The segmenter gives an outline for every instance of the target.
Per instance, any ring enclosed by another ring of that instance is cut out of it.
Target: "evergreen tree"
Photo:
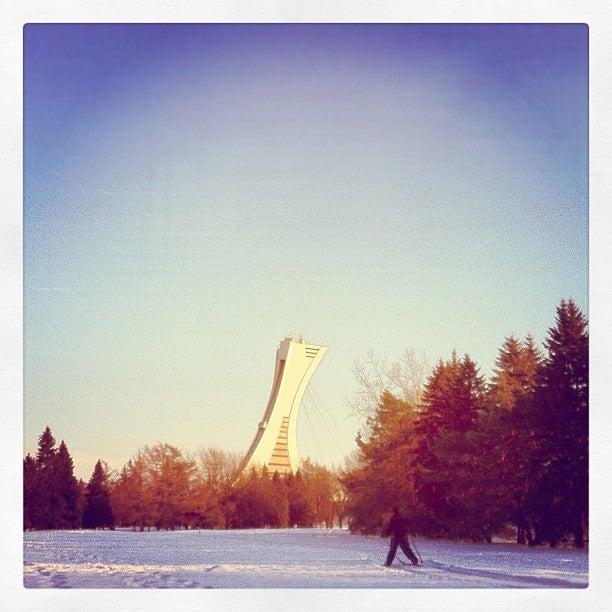
[[[498,506],[497,512],[501,520],[512,520],[517,526],[517,544],[532,543],[533,537],[532,530],[533,514],[530,502],[537,477],[537,468],[532,460],[535,444],[533,427],[537,418],[534,401],[542,359],[542,355],[535,345],[532,337],[528,336],[523,344],[512,337],[507,338],[500,350],[489,391],[490,414],[481,424],[480,444],[484,452],[479,472],[487,478],[488,487],[494,494],[494,504]]]
[[[451,416],[453,412],[452,397],[452,389],[459,374],[460,364],[454,351],[451,360],[447,361],[439,360],[432,373],[428,378],[423,393],[422,408],[417,425],[417,432],[424,441],[433,438],[439,429],[448,427],[453,421]]]
[[[55,440],[52,434],[49,426],[47,426],[39,438],[38,443],[37,455],[36,459],[39,468],[43,470],[47,468],[51,468],[56,454],[55,444]]]
[[[505,339],[496,362],[496,367],[491,382],[489,396],[495,408],[512,411],[521,399],[533,393],[536,387],[539,368],[542,360],[541,354],[535,345],[531,336],[527,337],[524,345],[512,336]]]
[[[453,393],[453,412],[449,415],[450,419],[444,426],[450,425],[449,429],[464,431],[472,430],[485,409],[485,386],[484,379],[480,374],[475,362],[466,354],[460,364],[459,369],[459,374],[455,379],[452,389]]]
[[[418,430],[426,438],[434,437],[440,430],[446,430],[463,432],[473,429],[479,415],[484,407],[484,379],[479,373],[476,365],[467,354],[461,361],[454,352],[449,362],[439,361],[426,384],[423,397],[423,408],[419,418]]]
[[[24,524],[24,529],[34,529],[39,528],[41,522],[39,513],[41,508],[40,496],[41,494],[38,479],[38,469],[36,460],[28,453],[24,459],[23,468],[24,469],[23,476]]]
[[[87,485],[83,515],[83,527],[88,529],[107,528],[114,528],[114,518],[111,506],[107,474],[100,460],[98,460],[91,477]]]
[[[289,521],[289,502],[287,489],[279,473],[275,471],[272,477],[272,485],[273,505],[276,509],[276,522],[275,526],[282,528],[288,527]]]
[[[549,330],[544,359],[530,336],[522,343],[510,336],[504,340],[488,390],[476,366],[468,356],[460,360],[454,352],[450,360],[438,362],[428,380],[415,418],[394,403],[395,398],[385,395],[376,413],[368,409],[367,438],[357,435],[358,456],[344,472],[341,480],[347,492],[350,529],[368,533],[381,528],[386,508],[409,500],[407,511],[419,531],[428,535],[489,540],[511,520],[517,525],[517,542],[533,544],[548,542],[553,546],[571,533],[576,546],[583,547],[588,524],[588,322],[572,300],[563,300],[557,309],[556,325]]]
[[[588,379],[589,375],[588,352],[588,322],[583,314],[572,300],[562,300],[557,310],[556,325],[550,329],[545,344],[548,354],[542,370],[542,378],[537,399],[540,421],[540,464],[543,474],[538,493],[539,500],[546,509],[540,528],[540,539],[546,539],[553,547],[565,532],[571,532],[578,547],[584,546],[584,532],[588,525]]]
[[[273,514],[272,501],[269,495],[268,487],[264,479],[268,480],[270,478],[266,470],[263,474],[254,467],[252,467],[248,474],[242,477],[237,485],[235,518],[236,526],[246,528],[258,528],[263,527]]]
[[[77,517],[78,515],[77,524],[82,527],[83,521],[83,516],[85,501],[85,497],[87,488],[87,484],[83,481],[80,477],[77,481]]]
[[[260,526],[269,527],[279,527],[279,512],[277,492],[275,488],[274,476],[270,474],[267,466],[263,466],[259,475],[259,493],[261,497],[262,522]]]
[[[543,357],[541,351],[536,345],[532,336],[528,334],[523,345],[523,359],[519,370],[523,386],[522,397],[531,395],[537,388],[543,362]]]
[[[416,427],[419,440],[413,460],[416,495],[421,530],[431,535],[467,536],[476,538],[484,535],[476,517],[476,508],[483,508],[483,502],[478,500],[482,493],[479,483],[475,482],[478,452],[475,443],[475,431],[479,418],[483,416],[486,404],[484,379],[479,375],[477,366],[466,354],[461,361],[454,352],[449,362],[439,361],[425,387],[422,409]]]
[[[39,438],[36,460],[36,508],[33,509],[35,527],[41,529],[56,529],[62,527],[62,516],[64,512],[64,500],[61,493],[56,471],[56,461],[57,451],[54,438],[48,425]]]
[[[308,491],[304,478],[300,470],[298,470],[295,475],[287,479],[289,508],[288,509],[288,518],[289,526],[306,527],[313,527],[314,513],[312,503],[309,498]]]
[[[79,494],[77,481],[73,473],[73,462],[66,445],[62,439],[54,461],[55,477],[57,484],[61,501],[60,528],[76,528],[79,524],[78,499]]]
[[[395,397],[390,392],[385,392],[380,399],[378,406],[374,414],[370,416],[367,425],[368,436],[365,440],[359,434],[357,438],[358,452],[355,465],[342,473],[341,482],[346,491],[346,512],[350,515],[349,526],[351,530],[366,533],[378,532],[382,529],[390,508],[397,506],[404,509],[410,509],[413,516],[415,504],[412,462],[417,442],[415,428],[417,412],[416,407]]]

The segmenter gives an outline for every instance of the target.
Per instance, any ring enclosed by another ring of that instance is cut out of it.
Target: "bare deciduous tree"
[[[424,357],[417,357],[413,351],[407,350],[399,360],[390,362],[385,358],[376,357],[371,350],[366,353],[365,360],[357,359],[354,363],[352,370],[358,387],[347,402],[349,407],[353,413],[367,419],[374,414],[382,396],[385,391],[406,402],[416,406],[420,404],[423,388],[428,370],[428,366]]]
[[[211,447],[200,449],[197,454],[197,462],[198,474],[203,481],[218,495],[224,494],[228,488],[232,485],[239,476],[242,459],[242,455],[236,452],[226,451],[217,448]]]

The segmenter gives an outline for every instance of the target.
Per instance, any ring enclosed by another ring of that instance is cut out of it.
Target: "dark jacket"
[[[394,515],[391,519],[385,533],[385,537],[392,535],[396,539],[403,539],[408,533],[410,529],[408,519],[400,515]]]

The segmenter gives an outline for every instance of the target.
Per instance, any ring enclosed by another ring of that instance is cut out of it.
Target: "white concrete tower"
[[[253,466],[267,466],[271,473],[276,471],[280,473],[296,472],[299,464],[297,441],[297,416],[303,395],[310,380],[327,351],[327,347],[307,344],[301,338],[297,341],[287,336],[280,344],[277,350],[274,379],[268,404],[253,441],[245,457],[244,469],[249,469]]]

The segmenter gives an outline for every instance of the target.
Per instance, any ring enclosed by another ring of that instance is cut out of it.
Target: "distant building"
[[[267,466],[270,472],[295,473],[299,465],[297,442],[297,417],[303,395],[311,378],[327,351],[327,347],[308,344],[300,337],[298,341],[286,336],[277,349],[274,379],[268,404],[253,441],[245,457],[244,470],[249,469],[253,466]]]

